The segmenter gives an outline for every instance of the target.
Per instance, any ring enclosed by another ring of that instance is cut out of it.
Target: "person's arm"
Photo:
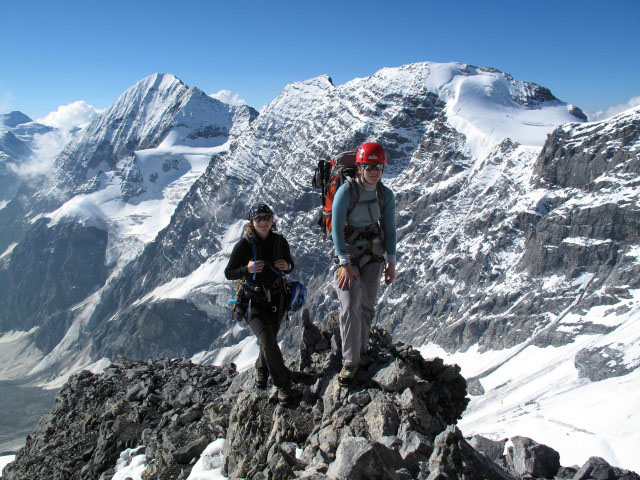
[[[395,280],[396,272],[396,251],[397,237],[395,221],[395,207],[396,209],[395,199],[392,191],[385,187],[385,201],[383,222],[384,226],[385,240],[384,244],[387,257],[388,264],[385,270],[385,282],[387,285],[391,284]]]
[[[385,198],[383,218],[385,239],[384,244],[385,250],[387,254],[387,260],[389,264],[396,264],[396,246],[397,238],[395,220],[396,205],[393,192],[385,186]]]
[[[244,278],[249,272],[246,263],[245,265],[246,257],[246,243],[244,240],[240,240],[234,247],[225,270],[225,277],[229,280],[238,280]]]
[[[345,265],[350,263],[350,259],[347,250],[344,234],[347,211],[350,199],[350,191],[347,183],[344,183],[337,191],[334,197],[332,208],[332,238],[335,250],[341,265]]]
[[[274,266],[282,271],[283,273],[288,274],[294,269],[294,263],[290,251],[290,247],[285,237],[283,235],[282,240],[283,243],[282,248],[282,258],[278,259],[274,262]]]
[[[294,262],[291,254],[290,247],[288,242],[285,237],[284,241],[284,245],[283,252],[284,258],[287,262],[289,266],[288,270],[286,270],[283,272],[287,274],[290,273],[295,267]]]

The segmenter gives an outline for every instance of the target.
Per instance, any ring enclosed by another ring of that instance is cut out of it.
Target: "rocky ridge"
[[[110,479],[114,475],[116,462],[133,455],[119,456],[125,450],[146,456],[142,479],[186,479],[199,456],[216,439],[225,438],[223,472],[230,479],[393,479],[531,479],[536,478],[640,480],[637,474],[612,467],[602,459],[592,458],[582,467],[561,467],[558,453],[525,437],[513,437],[505,455],[505,440],[494,441],[478,436],[466,440],[455,424],[467,404],[465,382],[457,366],[446,365],[439,359],[424,360],[417,351],[401,343],[393,343],[388,332],[374,327],[366,359],[353,385],[348,390],[337,386],[337,373],[340,365],[336,315],[332,315],[318,328],[303,314],[299,354],[289,360],[296,382],[296,401],[292,409],[278,405],[273,394],[253,388],[253,371],[237,372],[234,365],[219,367],[197,365],[182,359],[143,362],[122,356],[99,375],[85,371],[72,377],[58,395],[51,412],[43,417],[14,462],[4,469],[4,478]]]

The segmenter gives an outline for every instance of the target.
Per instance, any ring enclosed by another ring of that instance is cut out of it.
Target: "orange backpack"
[[[347,215],[351,212],[358,202],[359,198],[359,188],[352,188],[352,183],[355,181],[357,172],[356,157],[356,151],[347,151],[339,154],[334,158],[329,160],[320,160],[316,168],[312,181],[312,187],[322,189],[322,209],[317,222],[325,236],[330,235],[332,230],[332,209],[334,197],[338,189],[346,182],[349,184],[350,192],[350,201]],[[384,195],[382,182],[378,182],[377,187],[377,196],[380,207],[380,212],[384,212]],[[347,230],[344,231],[346,236]]]

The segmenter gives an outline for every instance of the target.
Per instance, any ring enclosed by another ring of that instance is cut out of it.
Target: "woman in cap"
[[[256,364],[256,388],[266,389],[269,375],[278,391],[278,401],[282,404],[287,404],[292,400],[291,375],[285,364],[276,339],[282,318],[286,311],[284,289],[284,276],[293,270],[294,266],[287,240],[280,234],[276,232],[276,224],[273,211],[266,203],[253,205],[248,214],[249,223],[243,236],[235,245],[225,270],[225,277],[230,280],[242,280],[242,294],[248,302],[246,320],[259,341],[260,350]]]

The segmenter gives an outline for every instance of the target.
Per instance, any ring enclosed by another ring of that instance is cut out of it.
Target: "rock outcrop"
[[[388,332],[374,326],[367,354],[354,383],[347,389],[337,386],[341,352],[335,313],[317,327],[303,314],[298,355],[288,360],[297,385],[294,405],[284,407],[275,402],[275,391],[255,389],[253,369],[238,373],[233,364],[222,367],[198,365],[183,359],[144,362],[121,356],[100,375],[85,371],[72,377],[58,395],[52,411],[43,417],[14,462],[5,468],[4,478],[111,479],[120,454],[127,449],[135,449],[135,455],[144,453],[145,463],[142,479],[187,479],[199,456],[217,439],[225,438],[223,472],[229,479],[306,479],[394,480],[570,478],[581,480],[600,478],[640,480],[636,474],[609,466],[604,460],[593,457],[581,469],[560,467],[557,451],[523,437],[515,437],[504,455],[505,441],[494,441],[476,436],[468,442],[455,425],[467,405],[466,383],[457,366],[446,365],[439,359],[424,360],[411,346],[393,342]]]
[[[354,384],[348,389],[341,388],[337,382],[340,361],[337,316],[332,314],[319,329],[303,317],[302,347],[292,365],[299,379],[299,405],[294,409],[275,408],[267,395],[249,388],[250,380],[244,372],[235,382],[244,385],[231,411],[225,449],[225,469],[229,478],[293,478],[295,471],[318,472],[333,478],[395,478],[397,470],[405,470],[417,475],[421,464],[430,457],[435,437],[460,417],[467,404],[465,382],[457,366],[446,365],[439,359],[425,361],[415,349],[401,343],[392,343],[389,333],[374,326],[365,363],[361,367]],[[293,444],[301,451],[297,458],[279,451],[281,444]],[[277,477],[270,477],[272,471],[280,472]]]
[[[110,478],[120,453],[126,449],[144,445],[147,457],[155,460],[148,473],[158,473],[157,478],[176,478],[188,463],[202,452],[210,439],[224,434],[227,425],[216,421],[216,399],[226,391],[236,374],[234,367],[204,367],[182,359],[143,362],[125,357],[121,357],[99,375],[84,371],[72,377],[60,392],[50,413],[42,417],[34,433],[28,437],[25,447],[19,452],[14,463],[4,469],[3,476],[8,479],[37,478],[63,478],[67,479]],[[203,438],[208,440],[201,449],[198,443]]]

